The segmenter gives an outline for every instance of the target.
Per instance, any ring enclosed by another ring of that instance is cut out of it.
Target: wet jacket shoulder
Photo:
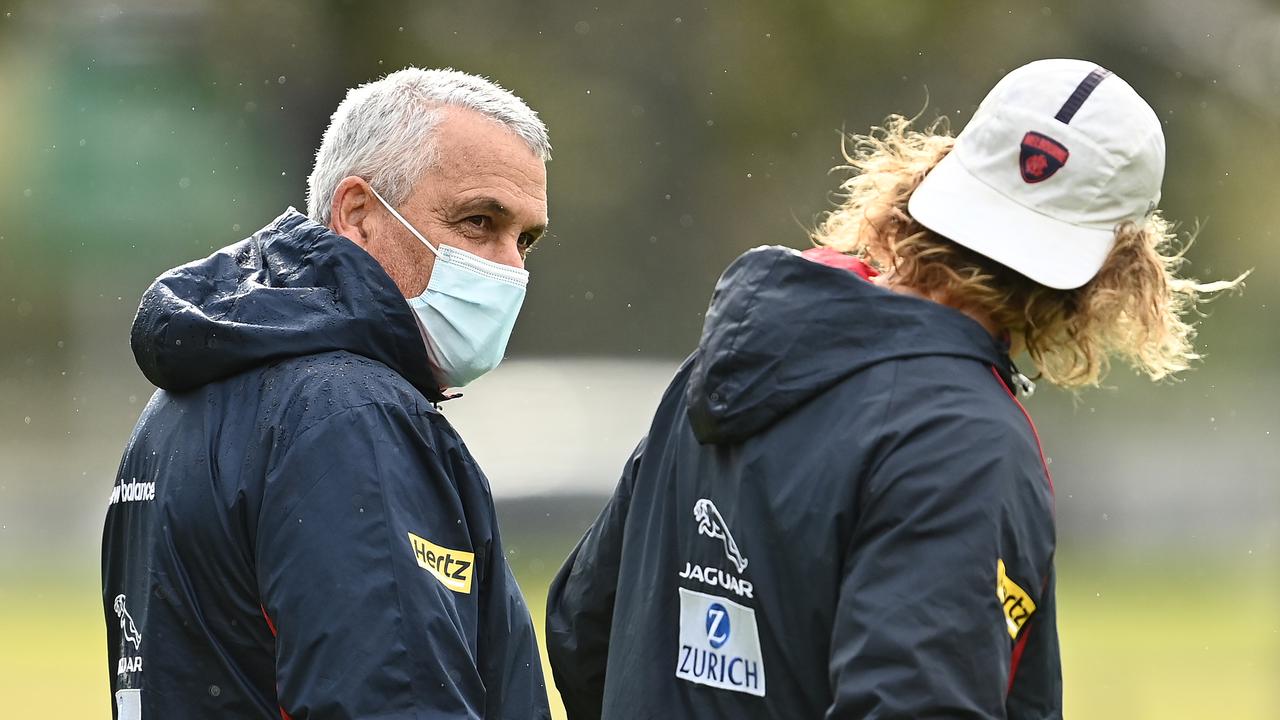
[[[250,239],[160,277],[142,300],[131,341],[143,372],[161,388],[144,411],[122,461],[117,485],[146,482],[142,501],[112,503],[104,532],[103,580],[117,717],[143,716],[536,718],[549,716],[529,614],[504,559],[488,483],[458,435],[434,405],[440,398],[415,321],[389,278],[362,249],[291,211]],[[119,631],[117,597],[138,632]]]
[[[750,252],[731,265],[716,287],[699,348],[678,372],[656,412],[648,436],[626,466],[614,496],[566,563],[550,590],[547,624],[548,648],[556,681],[572,717],[904,718],[908,717],[1049,718],[1060,716],[1060,688],[1052,594],[1053,498],[1034,432],[1008,387],[1012,370],[1002,348],[976,322],[949,308],[881,289],[841,267],[831,267],[779,247]]]

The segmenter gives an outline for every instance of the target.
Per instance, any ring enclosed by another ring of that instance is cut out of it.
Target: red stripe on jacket
[[[1032,430],[1051,494],[1055,494],[1054,485],[1037,429],[1029,414],[995,367],[991,367],[992,374],[1021,412]],[[1029,637],[1034,627],[1034,623],[1029,623],[1014,647],[1011,656],[1009,676],[1006,691],[1006,696],[1011,692],[1020,663]]]
[[[260,606],[262,614],[274,639],[278,635],[277,630],[273,622],[267,613],[264,606]],[[282,706],[278,706],[282,720],[292,720],[291,716],[284,710]],[[279,691],[277,687],[277,695]]]

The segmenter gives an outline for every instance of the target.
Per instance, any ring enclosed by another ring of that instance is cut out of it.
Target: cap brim
[[[1083,227],[1054,219],[1014,201],[972,175],[953,152],[932,169],[909,199],[908,210],[914,219],[934,232],[1016,271],[1041,284],[1056,289],[1072,289],[1086,284],[1101,269],[1114,244],[1114,230]]]

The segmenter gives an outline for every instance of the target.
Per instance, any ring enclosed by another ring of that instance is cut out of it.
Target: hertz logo
[[[448,589],[461,594],[470,594],[472,585],[472,574],[474,567],[474,553],[466,552],[442,547],[412,533],[407,534],[419,566],[432,574]]]
[[[1010,636],[1016,639],[1019,632],[1036,609],[1035,603],[1023,589],[1007,576],[1005,564],[1001,558],[997,560],[997,578],[996,591],[997,597],[1001,604]]]

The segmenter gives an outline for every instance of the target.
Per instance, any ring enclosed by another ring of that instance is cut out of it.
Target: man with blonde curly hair
[[[554,676],[571,718],[1061,718],[1061,676],[1055,615],[1053,486],[1035,430],[1015,396],[1032,388],[1009,358],[1024,349],[1044,379],[1068,388],[1096,384],[1115,355],[1156,379],[1184,369],[1193,361],[1192,328],[1182,317],[1203,295],[1234,283],[1199,284],[1175,274],[1183,261],[1157,208],[1164,165],[1164,141],[1158,116],[1127,83],[1092,63],[1048,59],[1021,67],[998,83],[958,138],[896,117],[869,135],[852,137],[843,202],[816,228],[814,249],[757,248],[738,259],[716,285],[699,348],[679,370],[609,503],[566,563],[550,590],[547,635]]]

